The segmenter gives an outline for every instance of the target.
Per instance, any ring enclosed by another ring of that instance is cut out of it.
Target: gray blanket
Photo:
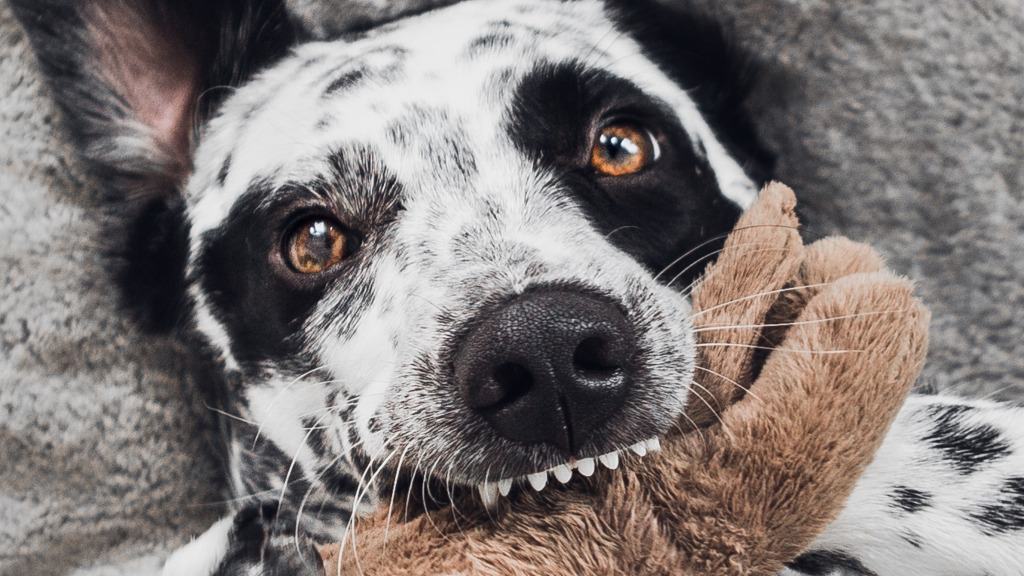
[[[767,139],[780,156],[778,176],[799,192],[812,233],[840,232],[875,244],[897,269],[919,280],[921,294],[934,311],[932,348],[924,380],[940,389],[1008,399],[1024,398],[1024,9],[1018,0],[959,1],[885,0],[868,4],[831,0],[737,2],[715,8],[769,67],[755,95],[755,110]],[[95,185],[80,175],[59,135],[57,115],[36,72],[25,39],[4,4],[0,6],[0,299],[0,574],[144,574],[156,571],[165,552],[202,530],[221,512],[218,470],[210,449],[209,412],[197,399],[189,358],[174,342],[142,335],[113,308],[113,286],[98,248],[102,224],[95,209]],[[327,0],[296,0],[295,7],[323,26],[343,25],[348,17],[367,18],[387,2],[361,0],[353,10]]]

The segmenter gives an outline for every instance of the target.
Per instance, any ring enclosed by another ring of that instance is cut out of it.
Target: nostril
[[[573,356],[573,365],[576,371],[590,377],[606,377],[616,373],[622,368],[621,362],[612,351],[608,341],[604,338],[595,336],[584,339],[577,347]]]
[[[476,399],[475,408],[496,410],[513,403],[520,398],[526,395],[534,385],[534,378],[529,369],[520,363],[512,362],[504,362],[495,367],[491,373],[489,381],[478,391]]]

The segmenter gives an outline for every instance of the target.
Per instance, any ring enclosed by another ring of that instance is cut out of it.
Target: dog
[[[279,0],[11,0],[61,107],[70,140],[124,226],[111,233],[127,309],[151,330],[180,332],[217,368],[208,393],[222,418],[224,458],[232,505],[229,515],[170,557],[164,574],[315,574],[322,570],[315,545],[339,540],[353,517],[392,497],[403,477],[433,491],[477,490],[485,507],[510,494],[618,466],[620,451],[649,452],[693,399],[689,389],[696,353],[686,293],[770,172],[771,161],[745,108],[748,68],[719,25],[691,11],[650,0],[470,0],[324,38],[304,28]],[[1020,574],[1024,524],[1024,456],[1017,408],[924,397],[910,401],[842,514],[790,570],[813,575],[843,569],[868,574]]]

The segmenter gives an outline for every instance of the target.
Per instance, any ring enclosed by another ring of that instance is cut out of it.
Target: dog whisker
[[[709,313],[731,305],[767,296],[808,289],[829,286],[835,282],[823,282],[819,283],[795,286],[788,286],[783,288],[770,290],[747,295],[703,309],[696,313],[689,316],[691,320],[699,318]]]
[[[708,331],[723,330],[755,329],[775,327],[789,327],[793,326],[819,324],[834,321],[872,316],[906,313],[908,309],[892,309],[894,310],[871,311],[830,317],[810,320],[776,323],[745,324],[727,325],[717,325],[703,326],[694,330],[695,333],[700,333]]]
[[[283,503],[291,477],[298,460],[299,452],[304,448],[308,446],[308,442],[313,432],[313,426],[306,433],[302,441],[294,452],[286,472],[277,505],[279,510]],[[323,415],[315,422],[314,426],[320,422],[324,418],[330,415],[329,413]]]
[[[774,352],[801,353],[817,354],[824,355],[836,354],[857,353],[862,352],[865,350],[855,349],[820,350],[783,348],[739,343],[711,342],[699,343],[694,346],[698,348],[711,347],[736,347],[749,349],[766,350]]]
[[[695,368],[704,372],[709,373],[730,383],[759,401],[762,401],[759,397],[755,395],[749,387],[745,387],[734,380],[723,375],[713,370],[697,365]]]
[[[673,286],[678,279],[695,266],[721,253],[726,248],[722,248],[704,256],[699,259],[694,261],[673,277],[671,281],[666,284],[670,287]],[[776,252],[781,252],[786,250],[779,248],[760,248],[747,253]],[[732,249],[737,249],[741,247],[754,246],[763,246],[763,243],[748,243],[746,244],[740,244],[730,247]],[[707,278],[698,278],[685,289],[684,293],[689,294],[696,283],[701,280],[705,280]],[[716,271],[712,271],[707,277],[713,276]]]
[[[339,557],[343,557],[347,541],[350,534],[352,535],[352,545],[353,553],[357,567],[362,574],[356,546],[355,525],[358,514],[359,507],[363,498],[369,489],[373,474],[373,463],[377,456],[384,453],[386,447],[381,449],[379,455],[371,455],[366,468],[360,476],[358,480],[357,486],[353,500],[353,511],[350,516],[340,542]]]
[[[384,535],[383,553],[386,554],[387,547],[393,509],[395,498],[397,494],[398,483],[405,457],[411,445],[407,445],[402,451],[395,469],[393,488],[391,492],[386,520],[385,524]]]
[[[728,429],[724,421],[720,415],[700,393],[693,394],[703,403],[719,422],[724,433],[726,433],[731,439],[731,433]],[[695,386],[707,393],[712,399],[715,399],[713,394],[705,387],[695,381],[691,381],[691,386]]]
[[[253,421],[240,416],[209,405],[210,404],[204,402],[204,407],[209,410],[220,415],[231,419],[235,421],[250,425],[255,427],[259,426],[258,422]]]
[[[711,237],[690,249],[664,267],[652,278],[656,282],[665,272],[702,248],[714,242],[723,240],[729,236],[728,232]],[[797,229],[797,227],[782,225],[775,225],[765,224],[763,225],[751,225],[734,228],[734,231],[738,231],[761,228],[778,228]]]
[[[322,476],[324,471],[335,465],[344,456],[340,454],[332,460],[318,471],[314,479],[310,484],[302,498],[299,504],[296,515],[294,533],[294,544],[296,552],[305,564],[304,556],[302,555],[300,543],[300,530],[302,515],[309,497],[315,489],[320,488],[319,481]]]
[[[268,412],[273,408],[276,403],[282,396],[292,386],[303,379],[307,376],[321,370],[327,369],[327,366],[320,365],[302,374],[291,381],[274,395],[266,410]],[[261,436],[263,428],[263,424],[261,423],[257,430],[253,440],[253,447],[256,446]]]

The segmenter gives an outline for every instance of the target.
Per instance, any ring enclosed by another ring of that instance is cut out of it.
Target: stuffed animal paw
[[[679,423],[679,433],[666,437],[660,453],[642,460],[625,457],[619,470],[607,470],[539,494],[522,491],[490,511],[469,497],[450,506],[405,518],[383,511],[371,518],[357,520],[343,543],[322,549],[327,574],[487,574],[774,575],[791,562],[836,515],[877,448],[919,372],[926,349],[928,311],[913,297],[911,283],[884,270],[881,260],[870,248],[835,237],[803,247],[794,210],[796,200],[789,189],[777,184],[768,186],[728,237],[725,249],[694,292],[692,321],[700,353],[686,413]]]

